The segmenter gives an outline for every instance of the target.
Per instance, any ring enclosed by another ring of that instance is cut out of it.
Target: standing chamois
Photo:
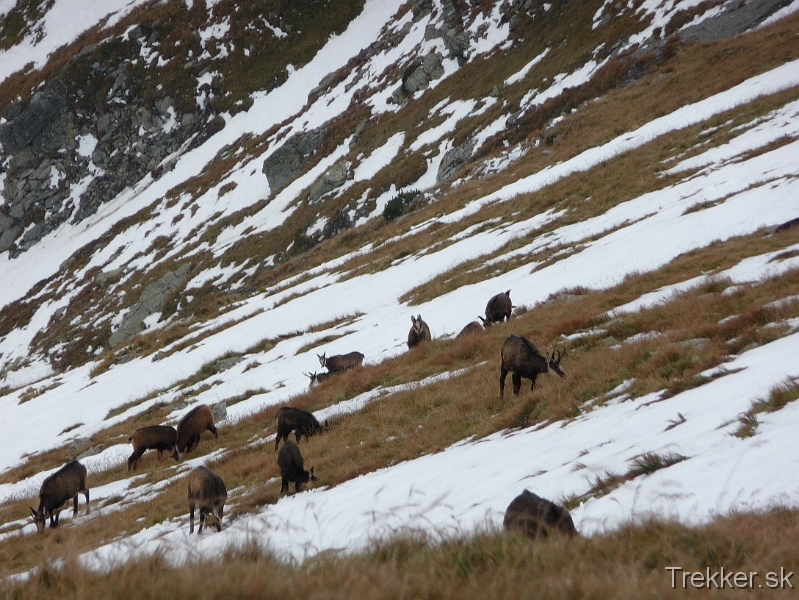
[[[133,452],[128,460],[128,470],[135,469],[139,458],[143,455],[146,450],[151,449],[157,450],[159,454],[159,460],[162,458],[164,451],[170,451],[173,457],[178,461],[179,455],[176,455],[177,433],[174,427],[157,425],[155,426],[149,426],[137,429],[129,439],[133,446]]]
[[[313,414],[300,408],[285,406],[280,408],[277,414],[277,429],[275,447],[276,452],[282,439],[287,441],[291,431],[295,431],[296,440],[299,443],[303,435],[307,438],[318,433],[325,433],[328,428],[328,424],[326,420],[324,425],[320,424]]]
[[[339,373],[361,366],[365,357],[361,352],[352,352],[342,355],[337,355],[326,357],[325,353],[317,356],[322,367],[327,368],[330,373]]]
[[[90,513],[89,500],[89,490],[86,483],[87,471],[84,465],[77,461],[73,460],[45,479],[40,490],[40,501],[38,511],[30,507],[33,518],[39,533],[44,531],[46,518],[49,514],[51,528],[57,527],[61,510],[67,507],[68,502],[73,499],[73,516],[78,514],[78,494],[83,493],[86,500],[86,514]]]
[[[311,481],[315,481],[318,479],[314,474],[314,469],[312,466],[309,471],[304,470],[304,461],[298,446],[292,440],[287,440],[281,449],[278,455],[278,463],[281,473],[282,483],[280,493],[288,492],[289,483],[295,483],[295,493],[300,492],[301,484]]]
[[[482,319],[484,326],[488,327],[493,323],[499,323],[510,319],[513,307],[510,297],[510,289],[505,292],[495,295],[488,302],[485,310],[486,318]]]
[[[412,323],[412,327],[409,332],[407,342],[409,349],[414,348],[422,342],[432,340],[429,326],[422,320],[421,315],[416,316],[418,317],[411,316]]]
[[[199,504],[199,524],[198,535],[200,534],[204,526],[216,528],[219,533],[222,528],[221,522],[223,515],[224,505],[227,499],[227,490],[222,478],[214,472],[203,466],[198,466],[190,472],[188,479],[188,500],[190,512],[190,533],[194,532],[194,518],[195,506]]]
[[[546,373],[551,369],[562,378],[566,375],[560,365],[561,360],[565,353],[565,349],[561,351],[554,350],[545,356],[541,354],[533,343],[527,338],[511,334],[502,345],[501,352],[500,397],[504,397],[504,386],[506,377],[509,371],[513,373],[512,378],[514,395],[519,395],[522,377],[532,380],[531,390],[534,389],[536,379],[539,374]]]

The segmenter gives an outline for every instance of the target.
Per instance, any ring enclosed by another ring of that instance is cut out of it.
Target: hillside
[[[424,551],[445,553],[454,539],[497,535],[507,503],[525,488],[567,505],[581,534],[589,540],[615,539],[652,518],[681,527],[714,527],[719,517],[767,513],[773,519],[797,505],[799,486],[786,474],[799,466],[793,435],[799,411],[799,148],[799,3],[795,1],[468,2],[459,0],[237,2],[233,0],[86,4],[85,0],[0,2],[0,342],[0,500],[0,577],[24,582],[51,559],[96,572],[155,559],[189,570],[224,553],[258,548],[284,565],[372,551],[375,543],[402,544],[404,534],[445,543]],[[274,446],[276,410],[285,403],[306,408],[331,427],[299,445],[320,479],[299,495],[282,496]],[[197,449],[177,463],[148,451],[129,472],[130,436],[138,427],[177,422],[198,403],[213,407],[220,438],[204,434]],[[63,511],[61,529],[38,535],[28,513],[44,478],[75,456],[89,469],[92,513]],[[500,346],[511,332],[562,353],[563,379],[551,373],[499,397]],[[196,465],[207,465],[224,477],[229,493],[222,533],[188,536],[184,479]],[[456,338],[493,296],[508,289],[515,308],[511,320]],[[309,388],[309,375],[322,372],[317,355],[355,351],[365,354],[364,365]],[[408,350],[409,317],[421,315],[433,340]],[[759,569],[799,568],[796,552],[755,564]]]

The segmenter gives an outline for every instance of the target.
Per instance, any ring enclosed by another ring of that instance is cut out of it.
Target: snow
[[[408,256],[379,272],[353,275],[342,270],[348,259],[373,252],[371,244],[300,274],[236,304],[165,349],[159,361],[145,355],[92,377],[93,363],[54,376],[45,357],[28,357],[31,340],[80,290],[64,290],[57,301],[42,304],[28,325],[0,338],[3,360],[31,358],[29,366],[6,375],[6,385],[34,385],[42,393],[20,404],[23,388],[0,397],[5,442],[0,447],[0,473],[23,463],[26,454],[46,451],[128,420],[156,404],[173,404],[190,391],[194,402],[216,403],[258,388],[266,390],[228,408],[227,426],[306,392],[309,383],[303,372],[316,367],[315,352],[338,353],[358,348],[372,364],[405,351],[409,313],[422,314],[437,338],[457,333],[497,290],[513,289],[515,304],[532,306],[560,290],[575,287],[606,289],[633,273],[652,272],[688,251],[796,218],[799,189],[799,102],[793,101],[738,130],[728,143],[673,160],[667,173],[685,177],[675,183],[625,201],[584,221],[571,222],[561,206],[517,222],[489,218],[453,234],[445,243]],[[331,489],[315,488],[226,523],[221,535],[188,536],[185,514],[80,556],[89,568],[103,570],[137,555],[160,551],[174,563],[217,556],[220,549],[258,540],[279,555],[300,560],[331,548],[351,552],[403,528],[419,528],[441,537],[470,532],[483,525],[498,526],[507,503],[525,487],[552,499],[587,493],[590,480],[607,472],[626,473],[633,458],[647,452],[682,454],[686,460],[655,473],[633,479],[602,498],[589,499],[572,513],[579,531],[589,536],[652,513],[696,524],[733,509],[754,509],[799,502],[799,484],[781,475],[799,467],[799,456],[793,449],[799,403],[788,404],[778,416],[763,414],[755,437],[743,440],[733,436],[731,424],[775,383],[799,376],[799,332],[735,357],[723,365],[728,374],[664,400],[660,394],[629,400],[629,380],[593,402],[576,419],[459,442],[444,451],[369,473]],[[311,130],[347,110],[355,93],[369,86],[385,90],[373,98],[374,114],[397,109],[384,101],[397,85],[382,78],[390,66],[403,63],[415,48],[434,49],[423,37],[432,17],[411,23],[407,11],[398,22],[391,21],[401,1],[370,0],[350,27],[306,65],[288,70],[288,82],[271,92],[255,94],[251,110],[229,117],[223,131],[182,157],[156,182],[149,176],[79,224],[68,223],[15,260],[0,262],[0,305],[22,297],[36,282],[57,272],[60,262],[142,208],[157,206],[155,218],[118,234],[79,272],[153,268],[146,237],[154,231],[173,237],[172,255],[178,253],[196,227],[205,231],[220,219],[271,197],[267,206],[198,248],[219,256],[242,235],[270,231],[288,219],[301,193],[350,150],[347,139],[298,180],[274,195],[261,172],[262,160],[281,145],[273,143],[256,165],[243,158],[220,183],[198,198],[181,197],[171,208],[162,200],[170,189],[202,171],[221,149],[246,133],[260,134],[281,123],[280,136]],[[724,112],[799,85],[799,61],[793,61],[628,132],[418,226],[385,243],[462,221],[486,206],[536,192],[573,174],[584,172],[672,132],[704,122]],[[736,285],[756,283],[799,268],[799,257],[783,257],[793,247],[748,258],[733,267],[658,289],[610,312],[610,316],[645,310],[717,277]],[[158,485],[142,485],[137,475],[91,490],[99,504],[90,516],[79,515],[78,522],[149,499],[196,464],[213,464],[227,449],[167,467],[175,473]],[[523,265],[410,308],[399,297],[468,261],[491,255],[490,265],[515,259]],[[430,189],[456,123],[490,106],[489,101],[447,99],[430,113],[445,115],[443,124],[419,131],[410,148],[436,144],[418,188]],[[374,55],[360,81],[348,78],[301,111],[310,91],[326,75],[366,48],[385,25],[411,25],[403,41]],[[461,370],[390,388],[378,388],[316,412],[319,419],[348,414],[411,387],[428,385],[462,374]],[[410,133],[398,132],[353,167],[354,181],[367,181],[398,157]],[[573,73],[558,75],[547,90],[530,92],[524,103],[531,108],[587,79],[603,64],[591,61]],[[510,33],[497,8],[472,26],[488,25],[468,60],[505,44]],[[248,353],[245,361],[192,387],[177,391],[175,384],[227,353]],[[646,0],[636,13],[652,27],[697,2],[666,3]],[[84,460],[92,474],[125,463],[130,446],[118,443]],[[233,280],[249,263],[221,265],[193,275],[188,288]],[[16,484],[0,484],[0,500],[34,496],[47,473],[39,473]],[[20,65],[14,49],[0,53],[0,80]],[[47,34],[26,60],[42,61],[59,38]],[[477,134],[477,145],[504,128],[505,115]],[[519,82],[548,54],[545,50],[505,83]],[[79,153],[89,158],[98,141],[89,135],[78,137]],[[47,19],[74,9],[75,1],[56,0]],[[399,190],[393,186],[378,197],[373,219]],[[538,252],[574,248],[541,267]],[[91,18],[136,7],[111,1]],[[495,164],[496,170],[525,152],[517,147]],[[268,351],[249,350],[266,338],[281,340]],[[206,29],[206,39],[224,37],[224,23]],[[336,339],[310,351],[301,348],[333,334]],[[349,316],[345,323],[310,332],[313,327]],[[190,407],[172,412],[165,421],[174,424]],[[655,336],[651,331],[624,341],[635,344]],[[110,410],[132,402],[124,413],[106,419]],[[320,216],[308,231],[320,231],[326,221]],[[91,182],[90,176],[73,191],[73,198]],[[453,60],[445,65],[450,75],[458,67]],[[598,25],[609,2],[593,18]],[[65,35],[79,29],[69,21]],[[189,340],[194,346],[172,352]]]

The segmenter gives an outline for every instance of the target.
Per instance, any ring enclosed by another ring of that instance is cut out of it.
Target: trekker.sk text
[[[756,571],[729,571],[723,567],[716,569],[707,568],[699,571],[686,571],[679,567],[664,567],[670,574],[670,582],[672,589],[680,588],[685,589],[689,587],[700,589],[704,588],[759,589],[765,588],[778,589],[794,589],[792,580],[795,572],[787,571],[781,567],[779,572],[767,572],[761,575]]]

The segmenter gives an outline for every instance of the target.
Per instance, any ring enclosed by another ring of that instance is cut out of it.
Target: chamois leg
[[[502,367],[501,366],[500,385],[500,397],[503,398],[504,396],[504,392],[505,380],[508,373],[508,371]]]
[[[521,382],[522,377],[521,374],[515,372],[512,374],[513,390],[514,396],[518,396],[520,392]]]

